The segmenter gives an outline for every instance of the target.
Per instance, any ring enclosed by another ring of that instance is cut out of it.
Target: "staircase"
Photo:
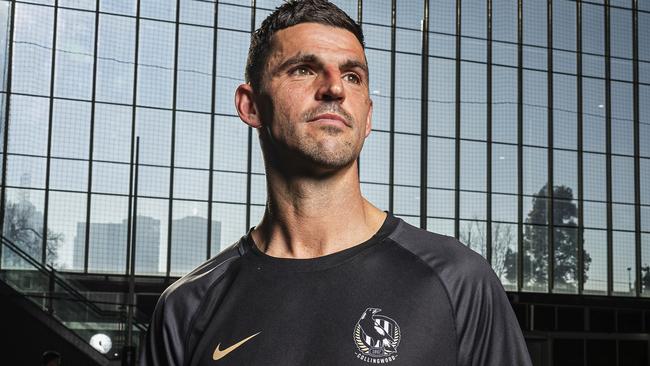
[[[57,340],[53,340],[51,335],[62,339],[78,353],[79,364],[109,365],[134,364],[134,350],[138,349],[139,341],[144,335],[146,327],[135,315],[131,322],[132,345],[127,348],[126,339],[128,319],[128,307],[121,303],[90,300],[85,292],[50,266],[46,266],[31,256],[18,245],[3,236],[0,257],[0,293],[2,306],[3,316],[10,318],[2,320],[3,338],[23,334],[26,340],[16,341],[14,346],[2,353],[43,352],[33,347],[20,350],[16,349],[34,342],[43,343],[42,348],[51,349],[47,344],[62,344]],[[24,362],[28,359],[16,355],[21,364],[38,364],[38,359],[34,362]],[[63,353],[63,364],[70,365],[74,363]],[[17,322],[18,318],[28,323],[32,320],[37,323],[27,324]],[[16,322],[14,330],[7,325]],[[34,358],[33,354],[24,356]]]

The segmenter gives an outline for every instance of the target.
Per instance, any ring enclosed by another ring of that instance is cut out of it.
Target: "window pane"
[[[554,74],[553,87],[553,143],[555,148],[577,149],[577,84],[576,77],[556,74]]]
[[[373,108],[372,125],[373,129],[385,130],[389,130],[390,126],[390,101],[391,93],[390,82],[391,78],[390,59],[390,53],[378,50],[366,49],[366,53],[368,61],[368,66],[371,73],[370,82],[370,91],[373,102]],[[375,70],[381,70],[381,72],[375,72]],[[430,93],[430,99],[434,96]]]
[[[171,112],[167,111],[145,108],[138,108],[136,112],[136,136],[140,136],[139,157],[139,164],[155,164],[165,166],[170,166],[171,134]]]
[[[478,191],[486,191],[486,168],[487,164],[486,159],[486,143],[482,142],[466,141],[461,141],[461,166],[460,187],[461,189]]]
[[[578,251],[577,228],[565,227],[556,227],[554,230],[554,257],[555,261],[554,268],[554,285],[553,292],[562,293],[577,293],[578,287]]]
[[[517,70],[512,68],[493,66],[492,100],[493,116],[492,126],[493,130],[493,140],[500,142],[517,143],[517,133],[518,129],[517,116],[517,103],[518,99],[517,94]]]
[[[429,133],[438,136],[455,137],[455,91],[456,87],[455,74],[455,61],[435,58],[430,58],[429,73],[429,81],[428,85],[429,91],[428,113],[429,123]]]
[[[203,168],[207,169],[209,167],[210,149],[210,129],[211,125],[210,116],[206,114],[177,112],[176,117],[175,151],[174,162],[175,166],[180,167]]]
[[[365,182],[384,183],[388,184],[389,178],[389,133],[377,131],[372,131],[365,142],[361,153],[360,162],[360,172],[361,180]]]
[[[547,124],[548,109],[547,100],[547,73],[543,72],[529,71],[524,71],[523,82],[523,127],[524,137],[523,135],[524,144],[542,146],[547,146],[547,133],[548,129]]]
[[[10,23],[12,7],[10,2],[0,2],[0,29],[4,31],[0,31],[0,91],[6,91],[7,75],[7,69],[9,65],[7,64],[8,58],[8,47],[11,25]]]
[[[193,269],[207,259],[207,203],[201,202],[197,202],[174,200],[172,218],[171,266],[170,272],[174,275],[183,275]]]
[[[97,50],[98,54],[97,61],[96,92],[96,100],[103,101],[128,104],[133,103],[133,88],[135,45],[135,20],[131,18],[100,14],[99,23],[99,30]]]
[[[102,195],[93,195],[91,202],[91,217],[89,242],[88,263],[88,272],[126,273],[127,240],[128,230],[127,218],[128,214],[128,197],[122,197]],[[83,266],[84,254],[82,241],[75,241],[74,267],[79,268]]]
[[[517,224],[493,223],[492,226],[492,267],[498,277],[506,290],[517,290]]]
[[[486,65],[467,62],[461,62],[461,137],[482,140],[486,139],[486,86]]]
[[[8,188],[5,190],[6,198],[4,218],[3,236],[12,242],[36,260],[41,261],[42,257],[43,211],[44,213],[44,192],[39,190],[19,189]],[[18,256],[8,251],[3,251],[2,256],[2,264],[3,268],[10,268],[21,267],[23,263]]]
[[[96,103],[95,108],[94,133],[93,142],[93,160],[99,160],[129,163],[131,156],[131,137],[132,115],[132,107],[128,107]]]
[[[535,148],[525,147],[523,151],[523,182],[524,194],[533,196],[540,192],[544,195],[546,195],[545,191],[546,189],[548,175],[547,174],[547,149],[543,148]]]
[[[60,9],[57,14],[57,40],[56,49],[55,88],[54,92],[55,96],[90,100],[92,91],[92,80],[93,76],[95,15],[89,12]]]
[[[50,85],[53,30],[53,8],[26,4],[15,3],[15,19],[12,67],[12,92],[45,95],[50,95]]]
[[[523,245],[524,251],[523,271],[524,285],[525,290],[537,292],[547,292],[548,271],[547,273],[548,264],[547,227],[539,225],[524,225],[524,241]]]
[[[517,157],[517,147],[512,145],[497,144],[493,144],[492,151],[492,191],[502,193],[512,193],[516,194],[518,191],[517,178],[518,174]]]
[[[602,230],[584,230],[584,264],[585,274],[584,293],[593,294],[605,295],[607,292],[607,238],[606,231]]]
[[[212,236],[212,248],[211,252],[213,256],[232,244],[239,239],[246,230],[246,211],[244,205],[226,204],[214,204],[212,216],[213,223]],[[215,231],[215,226],[220,229]]]
[[[90,135],[90,103],[62,100],[55,100],[53,108],[52,135],[52,148],[51,152],[52,156],[84,159],[88,159]]]
[[[83,271],[83,263],[78,267],[74,265],[74,250],[75,246],[84,247],[85,239],[86,208],[87,196],[86,194],[60,192],[51,192],[49,196],[48,221],[48,243],[47,264],[53,264],[55,268],[60,269],[79,271]]]
[[[614,231],[613,236],[613,273],[614,277],[613,290],[614,295],[634,296],[635,287],[634,280],[636,277],[635,254],[635,240],[634,233]]]
[[[166,108],[171,108],[172,102],[175,34],[175,28],[173,24],[154,21],[143,20],[140,22],[139,35],[140,39],[139,44],[138,66],[137,99],[138,105]]]
[[[137,274],[146,274],[161,275],[166,273],[167,256],[168,220],[168,216],[169,200],[164,200],[139,198],[137,204],[138,213],[136,223],[136,243],[135,270]]]
[[[187,23],[210,26],[214,24],[215,5],[217,2],[200,1],[190,0],[180,0],[180,21],[183,23]],[[247,11],[246,15],[240,16],[234,16],[230,18],[246,24],[245,20],[250,20],[250,15],[248,14],[250,11],[248,7],[236,7],[243,11]],[[219,13],[225,12],[224,8],[231,8],[231,6],[223,5],[219,5]],[[223,26],[220,22],[219,26]]]
[[[419,134],[421,122],[420,117],[421,91],[419,86],[421,82],[421,57],[418,55],[396,54],[395,95],[396,102],[395,105],[395,131]]]
[[[429,138],[428,147],[428,184],[430,187],[455,189],[455,140],[444,138]]]
[[[11,97],[11,106],[9,119],[8,146],[8,152],[13,153],[36,155],[43,156],[47,156],[47,144],[42,143],[48,139],[49,101],[45,98],[28,97],[15,95]]]
[[[586,151],[605,152],[605,110],[606,106],[605,99],[605,86],[604,81],[590,78],[583,78],[583,146]]]
[[[420,137],[411,135],[395,134],[395,183],[404,185],[419,186],[420,182]]]
[[[213,34],[213,30],[210,28],[180,25],[179,31],[177,89],[177,108],[183,110],[200,111],[209,112],[211,108],[212,94]]]
[[[485,258],[487,256],[486,229],[487,226],[485,222],[479,221],[468,221],[460,220],[460,236],[459,240],[464,244]]]

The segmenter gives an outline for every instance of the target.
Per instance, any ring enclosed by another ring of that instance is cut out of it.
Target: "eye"
[[[298,76],[307,76],[312,74],[312,72],[308,67],[304,66],[300,66],[291,70],[291,75]]]
[[[353,73],[349,73],[349,74],[344,75],[344,80],[355,84],[361,84],[361,78],[357,75]]]

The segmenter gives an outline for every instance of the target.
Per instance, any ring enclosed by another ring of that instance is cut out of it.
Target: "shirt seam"
[[[451,300],[450,294],[446,284],[445,283],[433,267],[425,261],[418,255],[406,247],[399,241],[394,237],[398,235],[398,231],[403,231],[403,226],[401,221],[400,224],[395,230],[393,234],[388,238],[398,245],[401,249],[405,251],[412,256],[413,256],[429,270],[431,271],[441,284],[445,293],[448,302],[452,313],[453,321],[452,321],[454,332],[456,348],[456,357],[455,364],[458,365],[460,346],[459,341],[458,332],[456,322],[457,319],[456,310]]]
[[[193,328],[197,318],[199,314],[201,314],[204,307],[205,307],[207,296],[204,296],[202,300],[194,313],[191,318],[183,342],[184,356],[189,354],[189,343]],[[232,267],[232,262],[242,258],[244,256],[237,252],[237,255],[228,258],[222,261],[213,268],[212,270],[216,269],[227,263],[230,263],[230,265],[218,278],[214,279],[212,283],[205,292],[206,294],[211,292],[216,285],[219,284],[224,277]],[[189,365],[191,358],[184,357],[183,365]]]

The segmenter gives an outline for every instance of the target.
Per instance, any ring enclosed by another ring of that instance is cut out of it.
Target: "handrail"
[[[112,315],[120,314],[120,311],[112,311],[103,309],[87,298],[58,274],[56,270],[50,265],[45,266],[25,251],[3,235],[0,235],[2,239],[2,244],[6,246],[34,267],[40,272],[48,276],[51,276],[58,285],[73,295],[74,299],[70,299],[72,300],[80,302],[87,306],[98,315],[105,317],[109,317]],[[134,325],[141,330],[146,330],[146,326],[136,319],[133,325]]]

